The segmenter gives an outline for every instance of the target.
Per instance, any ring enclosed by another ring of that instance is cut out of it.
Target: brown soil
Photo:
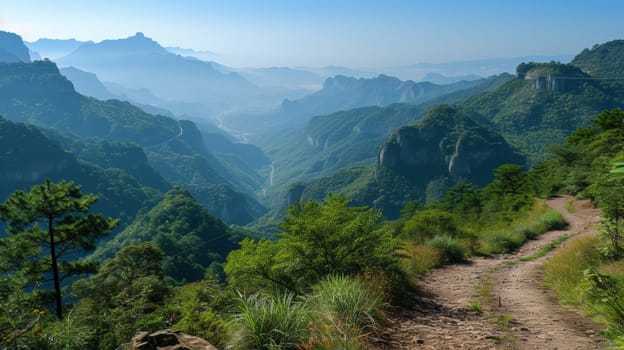
[[[566,230],[552,231],[530,241],[514,253],[487,258],[474,258],[467,264],[449,266],[433,270],[418,279],[419,292],[413,307],[400,311],[391,318],[378,347],[382,349],[588,349],[604,349],[609,343],[599,335],[600,327],[574,310],[567,309],[559,304],[555,295],[541,286],[542,274],[541,266],[557,249],[538,259],[524,262],[517,259],[534,253],[563,234],[574,235],[569,241],[581,235],[595,234],[595,225],[599,219],[599,212],[586,201],[575,201],[573,214],[565,208],[568,197],[559,197],[548,200],[548,205],[561,212],[569,224]],[[482,315],[470,310],[469,302],[478,302],[483,308]]]

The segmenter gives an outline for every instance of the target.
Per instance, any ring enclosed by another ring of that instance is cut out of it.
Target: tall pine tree
[[[26,274],[31,282],[40,282],[52,279],[54,287],[54,296],[57,316],[62,318],[62,306],[61,283],[63,279],[76,274],[95,272],[95,263],[77,259],[77,252],[94,250],[97,239],[104,236],[118,224],[118,220],[88,213],[90,207],[97,199],[96,195],[82,194],[79,187],[72,182],[53,183],[47,178],[44,184],[31,187],[28,192],[16,191],[0,207],[0,219],[7,222],[9,236],[0,240],[0,249],[4,249],[3,256],[10,258],[10,268]]]

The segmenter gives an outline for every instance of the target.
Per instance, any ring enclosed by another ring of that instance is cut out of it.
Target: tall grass
[[[275,296],[255,294],[250,296],[242,296],[240,300],[238,320],[243,327],[244,331],[243,338],[239,347],[245,349],[265,349],[270,350],[297,349],[300,342],[309,335],[310,314],[303,304],[296,301],[293,294],[286,294]]]
[[[314,287],[312,294],[306,299],[306,305],[313,316],[312,329],[313,334],[301,348],[308,349],[365,349],[367,335],[376,331],[377,325],[383,318],[383,309],[384,305],[383,296],[380,290],[368,287],[364,282],[359,279],[343,276],[331,276]]]
[[[544,209],[535,209],[529,214],[527,218],[513,222],[508,228],[486,231],[480,235],[478,252],[483,254],[506,253],[514,250],[520,247],[528,240],[536,237],[548,231],[565,228],[567,223],[561,214],[555,211]]]
[[[598,240],[592,237],[581,237],[570,242],[555,254],[543,265],[544,271],[544,284],[548,287],[555,291],[562,303],[579,306],[583,300],[583,293],[581,285],[583,278],[583,271],[592,266],[599,263],[600,256],[596,248]]]
[[[405,252],[406,257],[403,261],[407,271],[410,274],[416,275],[421,274],[434,267],[441,265],[441,259],[439,250],[431,246],[419,244],[416,244],[408,242],[406,245]]]

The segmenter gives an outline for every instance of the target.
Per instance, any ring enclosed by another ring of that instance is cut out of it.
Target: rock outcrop
[[[485,185],[492,177],[493,170],[500,165],[507,163],[525,164],[524,158],[513,151],[501,136],[488,128],[481,126],[462,112],[448,106],[440,106],[431,109],[419,124],[398,129],[380,150],[378,154],[378,166],[396,171],[411,179],[416,184],[425,185],[435,179],[447,177],[470,181],[478,185]]]
[[[174,331],[170,329],[166,329],[152,333],[144,332],[140,332],[135,335],[132,340],[131,345],[131,350],[218,350],[217,348],[204,339],[189,335],[178,331]]]

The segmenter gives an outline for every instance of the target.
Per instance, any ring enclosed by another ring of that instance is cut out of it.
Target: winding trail
[[[574,201],[574,214],[566,211],[566,201],[571,197],[558,197],[548,200],[548,205],[561,213],[569,224],[567,229],[548,232],[529,242],[514,253],[487,258],[474,258],[467,264],[449,266],[433,270],[419,278],[417,283],[422,291],[411,309],[399,311],[389,322],[378,349],[558,349],[562,350],[581,349],[603,349],[610,344],[599,335],[599,326],[577,312],[561,306],[553,292],[541,287],[542,273],[541,266],[557,249],[540,258],[530,261],[521,261],[516,259],[536,253],[541,248],[564,234],[573,235],[568,241],[584,235],[595,235],[595,226],[599,221],[600,212],[587,201]],[[470,301],[479,301],[484,311],[481,315],[469,310]]]

